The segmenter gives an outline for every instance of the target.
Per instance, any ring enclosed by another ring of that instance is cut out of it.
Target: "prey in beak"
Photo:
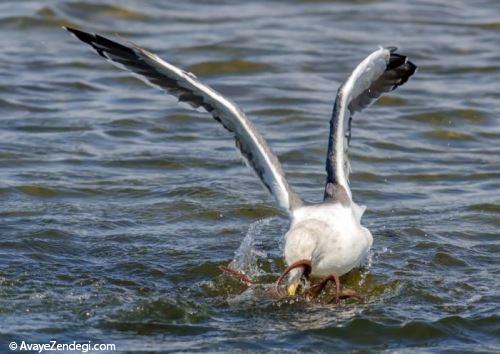
[[[305,277],[307,280],[312,270],[311,261],[307,260],[303,259],[305,260],[300,260],[292,264],[285,269],[278,279],[275,284],[275,288],[276,292],[280,295],[280,286],[282,282],[286,275],[290,274],[290,277],[288,281],[287,292],[288,296],[295,296],[301,284],[301,278]]]
[[[287,290],[287,295],[291,297],[295,296],[297,292],[297,291],[300,287],[300,283],[296,282],[293,283],[289,284],[288,283]]]

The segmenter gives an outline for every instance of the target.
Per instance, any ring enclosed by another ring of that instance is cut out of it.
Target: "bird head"
[[[276,282],[275,285],[276,292],[279,294],[280,293],[279,289],[281,282],[288,274],[287,291],[288,296],[294,296],[302,283],[302,277],[308,278],[310,274],[312,269],[310,260],[303,259],[296,262],[290,265],[285,269]]]
[[[298,268],[296,268],[290,271],[288,279],[287,288],[287,292],[288,296],[295,296],[299,289],[300,289],[302,282],[302,277],[305,273],[305,269],[302,267]]]

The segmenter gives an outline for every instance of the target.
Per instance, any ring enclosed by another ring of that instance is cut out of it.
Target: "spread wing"
[[[350,139],[350,128],[352,116],[355,112],[360,111],[376,101],[383,93],[392,91],[406,82],[415,72],[417,68],[412,62],[408,61],[406,56],[396,53],[397,47],[388,47],[379,49],[371,54],[360,63],[345,82],[341,86],[338,91],[330,123],[330,132],[326,164],[327,178],[324,199],[333,198],[338,200],[340,191],[347,193],[350,198],[351,193],[348,183],[348,178],[350,167],[347,152]]]
[[[90,45],[98,54],[117,66],[134,73],[149,84],[161,89],[194,107],[202,107],[208,112],[229,131],[233,134],[237,148],[268,190],[275,198],[280,207],[288,211],[302,204],[301,200],[289,185],[279,161],[267,145],[264,139],[237,105],[197,79],[192,73],[186,72],[164,61],[154,54],[132,44],[126,45],[115,42],[96,34],[87,33],[73,28],[63,27],[82,41]]]

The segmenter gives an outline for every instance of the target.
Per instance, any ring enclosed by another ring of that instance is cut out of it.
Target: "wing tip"
[[[83,42],[89,45],[102,57],[108,60],[111,60],[106,54],[106,52],[113,51],[119,51],[128,53],[132,53],[134,49],[125,45],[109,39],[98,34],[86,32],[78,29],[66,26],[61,27],[71,33],[74,37]]]
[[[412,71],[411,74],[412,75],[417,72],[418,68],[419,67],[412,62],[411,61],[407,61],[407,63],[411,68]]]
[[[418,67],[412,61],[408,60],[407,56],[396,52],[397,47],[385,47],[391,52],[389,60],[385,71],[390,71],[392,70],[398,72],[401,77],[399,81],[393,86],[392,90],[402,85],[408,81],[410,77],[414,75],[417,71]]]
[[[75,28],[66,26],[61,27],[73,35],[76,38],[92,46],[93,46],[92,41],[94,38],[95,40],[96,35],[91,33],[85,32]]]
[[[78,39],[83,40],[83,38],[96,36],[91,34],[80,30],[72,27],[66,26],[62,26],[63,29],[69,32],[73,35],[77,37]]]

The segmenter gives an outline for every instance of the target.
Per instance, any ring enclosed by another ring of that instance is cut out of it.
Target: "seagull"
[[[366,207],[354,203],[349,185],[350,166],[347,153],[351,135],[351,122],[353,114],[364,109],[374,102],[384,93],[389,92],[404,84],[418,69],[407,57],[396,52],[397,47],[381,47],[366,57],[341,85],[337,92],[330,123],[326,164],[326,179],[323,201],[319,203],[306,202],[296,193],[287,180],[281,164],[260,133],[236,104],[198,79],[194,74],[183,70],[163,60],[156,55],[132,43],[121,44],[99,35],[68,27],[63,27],[78,39],[89,45],[102,57],[118,67],[129,71],[147,83],[163,90],[195,108],[202,108],[232,134],[237,148],[281,209],[286,212],[290,220],[289,229],[285,235],[284,256],[287,266],[274,285],[279,294],[280,286],[286,276],[288,276],[286,289],[289,296],[295,296],[310,278],[320,279],[318,284],[310,288],[308,294],[317,296],[329,282],[335,282],[335,296],[332,300],[338,302],[342,296],[339,277],[356,267],[365,259],[373,243],[373,237],[369,230],[361,225],[361,219]],[[232,271],[238,277],[251,284],[250,280],[242,274]]]

